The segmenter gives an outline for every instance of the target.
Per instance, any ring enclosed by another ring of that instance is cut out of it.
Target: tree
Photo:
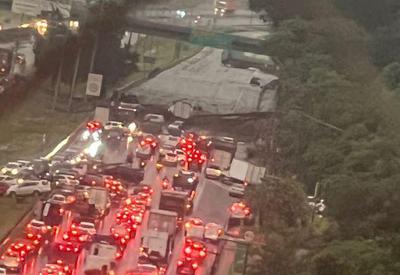
[[[385,82],[389,89],[393,90],[397,88],[399,88],[400,80],[400,63],[396,62],[393,62],[385,67],[383,70],[382,74]]]

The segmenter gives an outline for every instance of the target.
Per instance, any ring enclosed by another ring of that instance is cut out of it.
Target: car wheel
[[[15,199],[16,197],[16,192],[10,192],[9,195],[11,198]]]
[[[33,193],[34,196],[36,197],[40,196],[40,192],[37,190],[36,189]]]

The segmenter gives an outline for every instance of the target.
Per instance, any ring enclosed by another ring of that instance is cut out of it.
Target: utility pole
[[[99,38],[99,31],[97,30],[95,35],[95,39],[92,52],[90,64],[89,71],[89,73],[93,73],[93,70],[96,56],[98,48]],[[102,17],[104,13],[104,0],[101,0],[100,7],[100,18],[102,21]],[[87,102],[87,96],[85,92],[84,98],[84,102]]]
[[[52,110],[54,111],[55,110],[55,106],[58,99],[58,97],[61,81],[62,72],[64,64],[64,50],[62,53],[60,62],[58,70],[57,77],[54,94],[52,106]]]
[[[81,55],[82,51],[82,46],[79,46],[79,47],[75,64],[73,77],[72,82],[70,89],[70,93],[68,105],[68,110],[71,111],[72,103],[73,96],[76,84],[77,77],[79,68]]]

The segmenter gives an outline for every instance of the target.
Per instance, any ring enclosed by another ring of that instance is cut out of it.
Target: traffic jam
[[[254,218],[251,208],[244,200],[244,193],[248,183],[230,177],[224,173],[233,157],[237,143],[233,138],[202,136],[193,131],[185,130],[181,121],[166,123],[162,115],[148,113],[142,121],[128,124],[117,121],[90,121],[77,132],[66,148],[50,157],[9,163],[1,169],[0,184],[5,186],[2,195],[13,197],[17,202],[31,195],[36,199],[33,209],[3,241],[1,247],[0,274],[57,274],[61,275],[84,274],[210,274],[216,258],[223,250],[224,238],[239,236],[240,226],[251,223]],[[223,186],[229,194],[229,204],[222,210],[227,219],[209,222],[206,217],[197,217],[196,212],[207,206],[198,204],[201,198],[207,196],[206,182]],[[151,131],[156,128],[162,131]]]

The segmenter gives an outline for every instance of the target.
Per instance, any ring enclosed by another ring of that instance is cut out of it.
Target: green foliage
[[[385,67],[382,72],[384,80],[389,89],[395,90],[393,89],[399,88],[400,80],[400,63],[396,62],[393,62]]]
[[[380,246],[376,241],[370,240],[352,240],[350,241],[335,241],[331,243],[321,251],[315,255],[312,259],[313,268],[316,275],[376,275],[381,274],[392,275],[397,274],[396,267],[391,258],[390,250],[385,247]]]

